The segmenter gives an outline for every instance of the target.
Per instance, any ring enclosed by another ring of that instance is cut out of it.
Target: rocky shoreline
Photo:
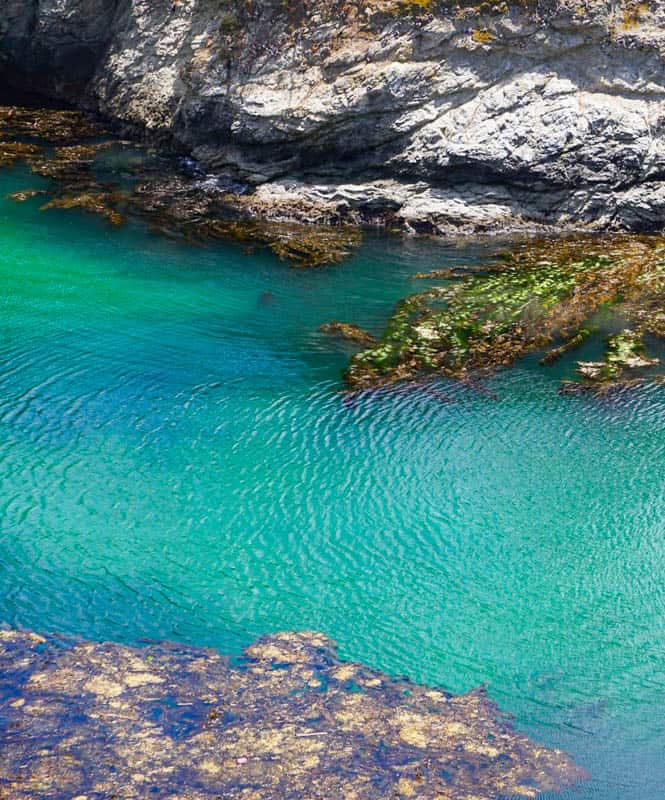
[[[321,332],[349,341],[360,350],[352,358],[344,376],[349,389],[360,391],[437,374],[472,384],[530,353],[542,351],[541,365],[550,366],[579,349],[599,327],[594,318],[605,310],[621,323],[608,333],[598,358],[578,360],[575,378],[564,383],[561,390],[569,395],[584,392],[602,393],[647,382],[663,382],[662,344],[665,339],[665,240],[660,234],[561,235],[517,238],[493,259],[485,259],[476,269],[436,270],[412,275],[427,287],[401,300],[378,340],[349,320],[322,323]],[[256,192],[206,176],[194,164],[148,152],[146,148],[112,138],[98,121],[77,111],[0,107],[0,169],[25,164],[32,174],[48,181],[40,188],[26,187],[9,195],[10,200],[23,203],[37,199],[43,211],[72,209],[96,214],[113,226],[122,226],[129,217],[140,217],[157,234],[198,245],[215,238],[235,241],[247,248],[266,247],[293,267],[312,268],[341,262],[362,243],[360,219],[344,225],[342,218],[319,218],[312,206],[306,223],[270,220],[268,209],[256,209]]]
[[[441,689],[417,685],[405,679],[395,679],[363,665],[337,660],[334,643],[318,633],[287,633],[261,638],[233,660],[214,651],[167,643],[138,647],[87,642],[0,628],[0,797],[10,800],[141,798],[155,797],[182,800],[289,798],[380,800],[403,797],[475,800],[512,796],[531,798],[541,791],[555,791],[585,778],[585,773],[562,752],[541,747],[514,730],[482,688],[457,697]]]
[[[32,175],[47,181],[41,188],[32,188],[34,180],[26,179],[26,187],[10,194],[8,199],[22,203],[38,199],[41,211],[62,210],[79,210],[100,216],[113,226],[120,227],[130,218],[143,218],[154,233],[193,244],[219,239],[237,242],[248,248],[266,247],[293,267],[308,268],[339,262],[361,243],[362,233],[358,226],[318,224],[312,219],[306,224],[289,221],[274,221],[254,213],[244,202],[244,185],[209,177],[192,162],[164,154],[113,136],[98,118],[72,110],[0,105],[0,169],[26,166]]]
[[[241,201],[252,213],[270,221],[377,224],[412,232],[448,234],[479,232],[590,230],[660,231],[665,218],[665,9],[661,3],[630,0],[511,0],[495,4],[444,0],[219,0],[98,0],[49,2],[0,0],[0,79],[21,91],[32,90],[102,115],[122,131],[192,156],[209,174],[244,181],[251,190]]]

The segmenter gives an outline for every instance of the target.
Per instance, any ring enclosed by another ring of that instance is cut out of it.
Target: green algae
[[[435,373],[463,380],[481,377],[510,364],[526,354],[561,342],[547,353],[541,363],[550,364],[582,344],[589,335],[589,319],[604,305],[612,305],[628,322],[626,330],[609,339],[602,364],[580,369],[582,379],[598,384],[621,379],[627,374],[655,366],[658,362],[646,354],[645,333],[661,337],[665,334],[665,240],[661,237],[617,236],[609,237],[569,237],[528,242],[498,256],[484,272],[463,274],[447,271],[447,282],[401,300],[379,342],[354,356],[345,376],[350,388],[365,388]]]
[[[613,381],[624,375],[626,371],[654,366],[659,363],[659,359],[647,357],[643,331],[626,329],[608,337],[603,362],[578,362],[578,372],[583,376],[592,380]]]

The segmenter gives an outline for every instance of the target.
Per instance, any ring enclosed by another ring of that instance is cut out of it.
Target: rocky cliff
[[[254,188],[244,201],[253,210],[274,217],[336,221],[376,221],[419,231],[503,230],[524,227],[661,230],[665,217],[665,3],[627,0],[507,0],[474,4],[444,0],[67,0],[0,0],[0,76],[6,85],[40,92],[104,114],[125,129],[193,155],[209,172],[231,174]]]

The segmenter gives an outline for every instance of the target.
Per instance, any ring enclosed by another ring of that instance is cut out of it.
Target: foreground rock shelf
[[[212,798],[340,798],[351,799],[409,797],[473,800],[511,796],[534,797],[541,791],[557,790],[585,777],[566,754],[536,745],[513,729],[482,689],[459,696],[386,675],[359,664],[338,662],[332,641],[318,633],[285,633],[259,639],[236,661],[209,650],[171,644],[156,644],[141,648],[77,641],[0,629],[0,797],[4,800],[134,798],[152,797],[197,800]]]

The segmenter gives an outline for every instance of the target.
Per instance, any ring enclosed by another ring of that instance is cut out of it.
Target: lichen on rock
[[[288,800],[344,798],[383,800],[388,797],[445,798],[449,800],[489,800],[506,796],[533,797],[540,791],[555,791],[585,778],[585,773],[564,753],[539,746],[515,731],[482,688],[457,697],[443,690],[397,680],[361,664],[338,661],[333,642],[319,633],[284,633],[259,639],[238,659],[225,658],[214,651],[180,645],[156,644],[140,648],[45,637],[9,629],[0,631],[0,713],[4,722],[0,737],[0,796],[18,800],[52,796],[100,798],[158,797],[185,800],[278,797]]]

